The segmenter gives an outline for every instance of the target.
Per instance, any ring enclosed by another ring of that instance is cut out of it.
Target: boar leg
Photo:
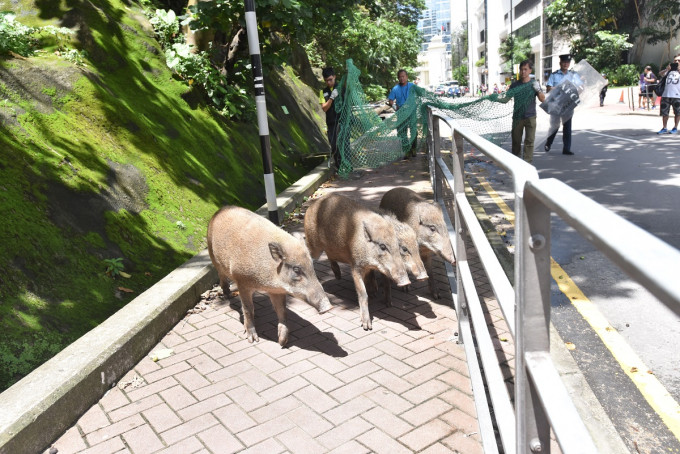
[[[364,283],[366,287],[368,296],[372,298],[377,295],[378,286],[376,276],[377,271],[373,270],[366,275],[364,279]]]
[[[352,267],[352,275],[357,293],[360,311],[362,326],[364,330],[373,330],[368,307],[368,297],[364,283],[364,281],[361,270]]]
[[[335,279],[341,279],[341,273],[340,268],[338,262],[331,260],[330,261],[330,265],[335,277]]]
[[[278,318],[278,340],[279,344],[283,347],[287,344],[289,331],[286,322],[286,294],[269,294],[273,306]]]
[[[386,276],[381,274],[378,279],[381,279],[381,285],[383,289],[384,295],[384,302],[387,307],[392,307],[391,294],[391,280]]]
[[[437,284],[434,276],[433,264],[432,259],[433,253],[427,253],[421,257],[425,266],[428,276],[428,284],[431,295],[436,300],[440,298]]]
[[[259,338],[256,332],[254,321],[254,306],[252,298],[254,292],[249,289],[239,289],[242,305],[245,333],[249,342],[251,343],[255,341],[259,343]]]

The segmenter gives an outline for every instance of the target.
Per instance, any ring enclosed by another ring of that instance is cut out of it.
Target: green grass
[[[74,46],[86,50],[89,57],[84,70],[47,52],[32,58],[0,60],[0,221],[0,356],[0,392],[111,315],[205,246],[205,233],[210,216],[222,205],[229,203],[255,209],[265,202],[257,123],[230,122],[218,116],[166,68],[162,54],[137,5],[119,1],[51,2],[49,9],[41,9],[45,2],[22,1],[17,5],[0,1],[0,7],[24,11],[29,25],[60,24],[65,13],[80,26]],[[319,162],[305,157],[327,150],[319,116],[316,92],[280,72],[268,71],[267,76],[269,119],[277,191],[282,191]],[[115,182],[113,168],[131,170],[143,180],[144,191],[130,192],[131,202],[122,207],[107,205],[114,186],[124,192],[129,190],[124,181]],[[128,278],[106,276],[107,259],[122,258]],[[279,106],[286,105],[291,115],[284,115]],[[118,287],[130,288],[134,293],[121,292]]]

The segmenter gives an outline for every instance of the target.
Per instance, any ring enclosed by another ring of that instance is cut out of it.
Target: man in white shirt
[[[678,69],[680,64],[680,57],[676,56],[673,63],[670,64],[670,69],[665,76],[665,88],[662,96],[660,113],[662,117],[663,127],[657,134],[663,134],[668,133],[673,134],[677,134],[677,129],[680,122],[680,73]],[[675,115],[674,126],[669,132],[667,129],[667,124],[670,114],[671,105]]]

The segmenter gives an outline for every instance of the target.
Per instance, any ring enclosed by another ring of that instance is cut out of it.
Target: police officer
[[[562,122],[563,134],[563,149],[562,153],[566,155],[571,155],[575,154],[571,150],[571,138],[573,109],[568,114],[563,116],[551,114],[550,121],[550,129],[551,133],[548,138],[544,147],[546,152],[550,151],[552,144],[559,129],[560,121]],[[569,69],[571,58],[570,54],[559,55],[560,63],[560,68],[551,74],[546,84],[547,90],[549,92],[566,79],[579,87],[582,87],[582,83],[577,73]]]

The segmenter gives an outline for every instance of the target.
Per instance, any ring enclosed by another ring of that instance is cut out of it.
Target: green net
[[[441,98],[415,84],[410,91],[407,100],[394,114],[382,119],[374,106],[367,103],[359,79],[360,73],[350,58],[347,62],[347,73],[340,82],[340,95],[335,105],[340,125],[337,142],[337,146],[341,156],[341,165],[337,173],[342,177],[346,177],[354,170],[364,168],[375,168],[405,157],[410,153],[414,154],[424,143],[428,133],[427,108],[431,107],[443,115],[455,119],[457,124],[501,146],[510,135],[514,119],[521,119],[529,102],[534,102],[535,93],[529,83],[521,85],[503,94],[494,94],[478,98]]]

